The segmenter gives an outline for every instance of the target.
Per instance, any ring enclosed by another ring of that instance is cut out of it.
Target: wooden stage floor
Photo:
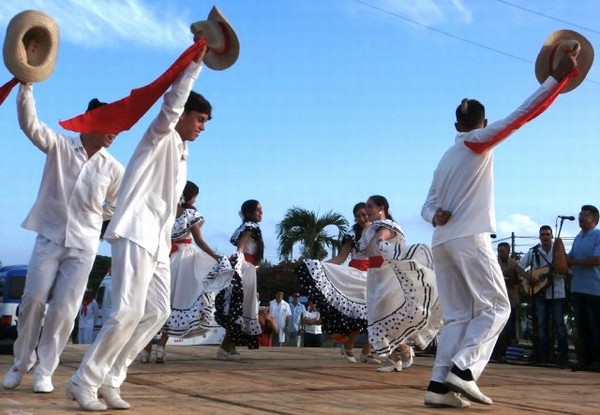
[[[165,364],[135,362],[130,368],[128,377],[121,389],[122,396],[133,405],[129,411],[110,410],[104,413],[137,414],[309,414],[313,415],[360,414],[366,415],[387,414],[428,414],[451,413],[480,414],[600,414],[600,373],[574,372],[564,369],[490,363],[478,383],[483,392],[495,400],[492,406],[473,404],[467,409],[434,409],[423,406],[424,391],[429,379],[433,358],[425,355],[417,356],[412,367],[400,373],[378,373],[373,365],[347,363],[334,348],[265,348],[258,350],[241,349],[240,361],[220,361],[215,359],[217,346],[174,346],[167,349],[167,360]],[[12,390],[0,389],[0,414],[15,415],[32,415],[83,413],[76,403],[65,398],[65,386],[83,356],[86,346],[68,345],[54,377],[55,391],[50,394],[33,394],[32,389],[32,374],[27,374],[19,388]],[[0,362],[2,376],[10,366],[13,356],[1,355]]]

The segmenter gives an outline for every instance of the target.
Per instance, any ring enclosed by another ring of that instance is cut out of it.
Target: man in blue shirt
[[[571,286],[575,322],[579,340],[578,355],[578,361],[573,370],[585,370],[600,371],[600,230],[596,229],[600,215],[598,209],[591,205],[583,205],[578,218],[581,231],[575,238],[567,259],[573,276]]]
[[[306,311],[305,306],[299,301],[300,293],[294,293],[292,298],[292,302],[289,304],[291,313],[291,324],[289,325],[289,329],[288,346],[295,347],[300,347],[301,343],[301,337],[302,321],[303,315]]]

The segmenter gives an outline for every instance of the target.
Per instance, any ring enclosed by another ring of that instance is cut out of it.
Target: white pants
[[[475,380],[479,378],[490,358],[496,341],[510,314],[510,306],[503,275],[492,247],[489,234],[485,233],[451,240],[433,248],[434,263],[443,321],[431,380],[443,383],[453,364],[462,370],[470,369]]]
[[[45,375],[52,375],[59,363],[60,356],[70,336],[85,290],[95,257],[95,253],[58,245],[38,234],[28,268],[22,301],[19,307],[18,336],[14,346],[14,366],[23,371],[29,371],[39,359],[36,372]],[[49,298],[49,302],[46,310],[46,302]]]
[[[170,315],[170,268],[168,263],[159,262],[143,248],[127,239],[117,239],[112,241],[112,290],[113,310],[94,342],[88,349],[80,365],[73,377],[75,382],[97,389],[103,384],[118,387],[125,381],[128,366],[134,361],[137,355],[157,333]]]

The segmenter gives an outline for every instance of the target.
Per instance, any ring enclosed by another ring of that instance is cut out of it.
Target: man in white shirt
[[[113,311],[104,324],[94,343],[90,346],[67,388],[67,396],[76,400],[83,409],[91,411],[104,411],[108,407],[98,400],[98,396],[105,399],[109,407],[116,409],[127,409],[131,405],[120,397],[120,386],[126,378],[128,367],[144,347],[159,330],[170,315],[170,268],[169,264],[170,238],[176,207],[187,180],[187,142],[193,142],[204,129],[206,123],[211,117],[211,104],[191,89],[201,69],[201,62],[207,50],[205,45],[180,75],[166,94],[159,113],[146,131],[128,163],[119,195],[119,204],[104,237],[112,246],[112,275]]]
[[[269,313],[273,318],[277,324],[278,332],[273,334],[273,346],[283,346],[285,343],[285,334],[288,329],[289,318],[291,315],[291,310],[289,304],[283,300],[283,292],[276,292],[276,298],[270,301],[270,306]]]
[[[118,191],[124,171],[123,166],[106,151],[115,139],[115,134],[93,133],[83,133],[78,137],[67,137],[52,130],[38,119],[32,92],[33,85],[21,83],[17,101],[18,118],[21,129],[36,147],[46,154],[46,160],[37,200],[21,226],[38,233],[29,264],[20,310],[17,340],[14,345],[14,363],[3,379],[3,387],[7,389],[17,388],[25,374],[38,362],[34,374],[33,391],[39,393],[49,393],[53,391],[52,377],[74,325],[99,245],[102,223],[111,217],[115,209]],[[104,104],[99,100],[95,99],[89,103],[88,111]]]
[[[456,129],[458,133],[453,144],[442,157],[436,169],[428,195],[422,210],[422,217],[434,226],[432,249],[443,322],[431,379],[425,395],[425,406],[468,407],[469,403],[461,395],[477,403],[492,404],[492,400],[481,392],[476,383],[488,362],[497,339],[510,315],[510,306],[502,272],[491,245],[490,234],[495,231],[495,213],[493,189],[493,147],[515,129],[518,121],[532,114],[551,94],[558,84],[576,64],[575,58],[565,53],[556,67],[537,91],[509,116],[488,126],[483,105],[477,101],[464,99],[456,110]]]

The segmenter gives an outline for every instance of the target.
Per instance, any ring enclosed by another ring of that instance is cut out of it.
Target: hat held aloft
[[[207,20],[194,23],[189,27],[195,38],[205,37],[207,40],[208,51],[203,61],[208,67],[214,70],[223,70],[228,68],[235,63],[239,55],[240,46],[238,38],[233,28],[227,19],[215,5],[209,14]]]
[[[55,20],[44,12],[33,10],[28,10],[15,15],[8,24],[3,47],[3,56],[6,67],[17,79],[23,82],[39,82],[48,78],[54,71],[58,51],[59,37],[59,29]]]
[[[583,35],[571,30],[559,30],[552,33],[545,41],[537,57],[535,64],[535,74],[538,81],[542,84],[556,67],[561,57],[565,53],[570,53],[577,59],[577,68],[578,74],[570,79],[566,86],[562,89],[560,93],[566,93],[576,88],[582,83],[590,69],[594,58],[594,52],[591,44]]]

